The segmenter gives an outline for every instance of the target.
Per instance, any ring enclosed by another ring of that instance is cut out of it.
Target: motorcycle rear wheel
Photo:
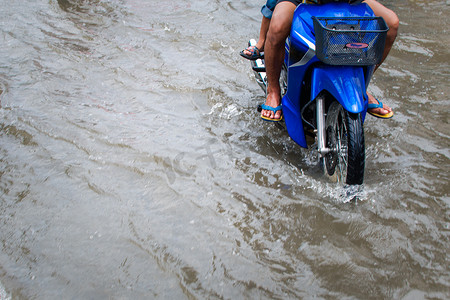
[[[363,125],[361,114],[356,114],[348,113],[338,102],[334,101],[329,107],[326,119],[326,147],[332,150],[324,156],[323,160],[326,171],[330,177],[336,175],[337,182],[353,185],[360,185],[363,183],[365,162],[365,149]]]

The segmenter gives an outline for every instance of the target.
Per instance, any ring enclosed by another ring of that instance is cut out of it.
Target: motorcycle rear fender
[[[347,66],[336,66],[323,65],[313,68],[311,80],[311,101],[315,99],[322,91],[328,91],[343,107],[346,111],[353,113],[360,113],[365,111],[366,107],[366,99],[367,99],[365,79],[363,67]]]

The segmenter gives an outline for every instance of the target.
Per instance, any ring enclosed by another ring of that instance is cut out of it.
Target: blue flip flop
[[[393,117],[394,113],[393,111],[392,111],[387,114],[381,115],[382,114],[373,113],[369,111],[368,112],[369,114],[375,117],[383,119],[389,119]],[[379,103],[377,104],[373,104],[375,103],[369,104],[368,105],[368,110],[370,109],[379,108],[383,108],[383,103],[377,99],[374,99]]]
[[[269,110],[275,113],[282,110],[282,105],[280,105],[276,107],[275,108],[264,104],[262,104],[261,107],[264,110]],[[265,117],[261,115],[261,117],[264,121],[273,122],[278,122],[282,120],[283,119],[283,115],[281,114],[280,118],[276,119],[272,119],[267,117]]]

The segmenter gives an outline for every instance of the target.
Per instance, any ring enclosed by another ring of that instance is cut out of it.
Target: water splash
[[[1,282],[0,283],[0,300],[10,300],[12,299],[10,294],[7,293]]]

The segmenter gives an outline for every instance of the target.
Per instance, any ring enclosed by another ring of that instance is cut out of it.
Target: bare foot
[[[247,47],[247,48],[243,50],[243,53],[248,56],[254,55],[253,54],[254,50],[255,51],[253,47],[255,47],[257,48],[259,52],[258,54],[264,52],[264,41],[258,41],[256,45]]]
[[[380,115],[386,115],[393,111],[392,110],[388,105],[383,104],[383,107],[369,109],[370,112],[373,113]],[[367,93],[369,100],[369,104],[379,104],[378,100],[372,95],[369,93]]]
[[[263,52],[256,46],[250,46],[240,52],[240,55],[245,58],[251,60],[255,60],[263,57],[261,53]]]
[[[281,109],[276,111],[276,112],[267,109],[263,109],[261,112],[261,116],[265,119],[273,120],[277,120],[281,119],[282,113]],[[266,100],[265,105],[273,108],[277,108],[281,103],[281,99],[279,95],[278,96],[271,94],[269,94]]]

